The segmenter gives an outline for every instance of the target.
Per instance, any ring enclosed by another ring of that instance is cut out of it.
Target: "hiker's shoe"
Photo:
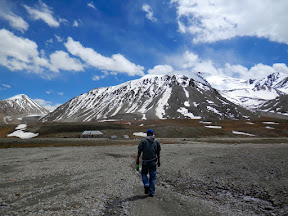
[[[150,193],[147,195],[150,197],[154,197],[154,195]]]
[[[145,188],[145,194],[148,194],[150,191],[149,186],[147,185],[143,188]]]

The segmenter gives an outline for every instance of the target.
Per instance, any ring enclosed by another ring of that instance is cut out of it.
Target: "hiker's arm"
[[[142,141],[141,141],[138,146],[138,152],[136,160],[136,165],[139,165],[140,162],[139,161],[141,154],[143,150],[142,143]]]
[[[161,164],[160,159],[160,155],[161,147],[159,142],[157,140],[157,160],[158,158],[157,163],[157,164],[159,168]]]
[[[139,163],[140,155],[137,155],[136,161],[136,165],[139,165],[140,161]]]

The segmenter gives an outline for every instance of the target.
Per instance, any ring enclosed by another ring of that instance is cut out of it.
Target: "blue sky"
[[[121,1],[109,0],[48,0],[0,0],[0,99],[6,99],[17,94],[26,94],[47,108],[52,109],[76,96],[95,88],[115,85],[131,80],[139,78],[147,74],[171,74],[175,73],[190,76],[199,71],[214,75],[224,75],[242,79],[257,78],[263,78],[271,73],[279,72],[288,74],[288,32],[287,19],[288,1],[236,0],[227,1],[221,0],[179,0],[155,1],[125,0]]]

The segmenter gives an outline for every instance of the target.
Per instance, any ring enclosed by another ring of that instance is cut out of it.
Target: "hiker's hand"
[[[160,167],[161,165],[161,164],[159,160],[158,159],[157,166]]]
[[[136,165],[139,165],[139,158],[137,158],[136,161]]]

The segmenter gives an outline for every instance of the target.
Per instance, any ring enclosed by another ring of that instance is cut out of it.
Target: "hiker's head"
[[[147,132],[147,136],[153,136],[153,130],[152,129],[148,129]]]

